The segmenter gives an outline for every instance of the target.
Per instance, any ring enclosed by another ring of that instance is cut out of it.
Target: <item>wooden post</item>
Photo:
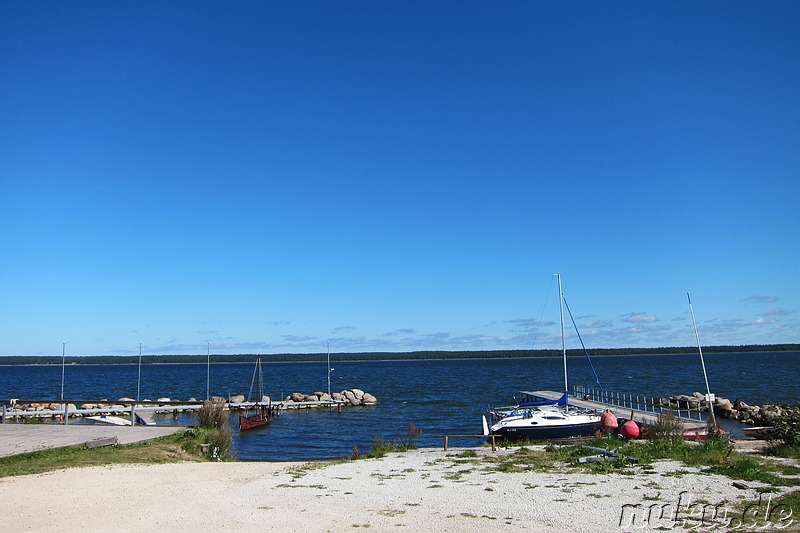
[[[68,425],[69,414],[68,411],[68,404],[64,403],[66,404],[63,404],[64,418],[64,425]]]
[[[448,451],[448,444],[449,438],[446,434],[444,437],[444,451]]]
[[[496,451],[496,435],[490,435],[492,443],[492,451]]]

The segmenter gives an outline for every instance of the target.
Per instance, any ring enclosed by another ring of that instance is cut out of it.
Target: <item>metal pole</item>
[[[330,370],[330,341],[328,341],[327,344],[327,389],[328,395],[330,398],[331,394]]]
[[[137,403],[140,399],[140,390],[141,374],[142,352],[142,344],[140,341],[139,346],[138,371],[137,388],[137,393],[136,397]]]
[[[62,365],[61,388],[61,393],[60,398],[63,402],[64,396],[64,391],[65,369],[65,342],[63,342],[62,345]]]
[[[207,396],[206,400],[210,400],[210,341],[207,341]]]

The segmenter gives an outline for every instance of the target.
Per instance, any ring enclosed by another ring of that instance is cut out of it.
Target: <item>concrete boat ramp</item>
[[[73,424],[68,425],[58,424],[7,424],[0,424],[0,457],[4,457],[50,449],[87,445],[91,447],[118,444],[122,445],[135,444],[177,433],[187,428],[178,426],[128,426]]]

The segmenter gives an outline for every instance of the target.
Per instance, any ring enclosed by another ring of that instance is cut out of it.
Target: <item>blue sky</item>
[[[553,273],[562,273],[566,296],[588,348],[694,345],[686,292],[691,291],[702,344],[800,343],[800,257],[797,234],[800,226],[800,4],[793,2],[627,2],[584,4],[557,2],[175,2],[139,3],[19,1],[0,4],[0,355],[60,354],[63,341],[69,355],[137,353],[205,354],[208,341],[213,353],[323,352],[328,339],[336,352],[553,348],[559,344]]]

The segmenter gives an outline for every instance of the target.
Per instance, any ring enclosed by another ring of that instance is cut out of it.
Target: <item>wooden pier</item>
[[[629,405],[615,405],[610,403],[602,403],[591,399],[581,398],[577,398],[570,395],[569,400],[570,405],[580,408],[592,410],[596,410],[601,413],[607,410],[611,412],[619,418],[630,419],[632,411],[635,422],[642,422],[647,424],[651,424],[655,423],[661,410],[655,407],[651,410],[641,408],[647,405],[644,401],[636,403],[626,401]],[[522,391],[522,395],[538,400],[552,401],[557,400],[562,397],[563,392],[548,391],[544,390],[542,391]],[[681,412],[674,413],[678,419],[685,423],[698,425],[706,422],[702,419],[697,416],[694,417],[685,415]],[[630,405],[636,405],[638,407],[628,406]]]
[[[155,425],[153,415],[157,413],[177,415],[182,412],[197,411],[205,404],[201,401],[123,401],[93,400],[87,401],[65,400],[12,400],[0,400],[0,424],[5,424],[7,419],[42,418],[58,419],[64,425],[68,425],[71,417],[83,417],[95,415],[106,415],[123,416],[134,425]],[[331,409],[335,408],[341,412],[342,407],[347,402],[331,400],[295,402],[279,401],[270,403],[278,412],[290,409],[307,409],[327,407]],[[31,410],[15,410],[14,405],[31,404],[60,405],[61,409]],[[220,405],[229,410],[246,410],[254,407],[257,402],[246,402],[236,403],[226,402]],[[75,408],[75,405],[88,403],[107,406],[88,409]],[[12,408],[8,409],[9,404]]]

